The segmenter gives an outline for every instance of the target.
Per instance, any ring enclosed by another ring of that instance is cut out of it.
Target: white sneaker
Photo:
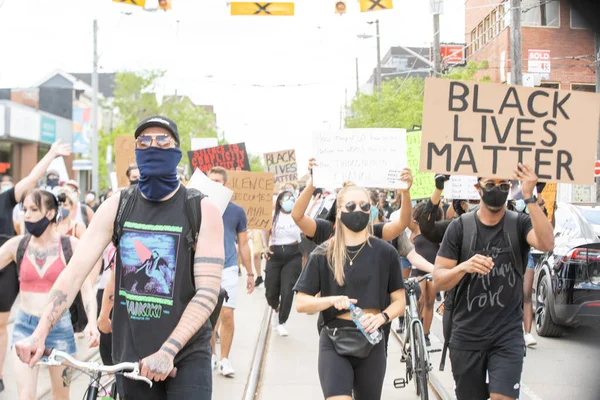
[[[223,376],[227,377],[231,377],[235,374],[235,370],[233,369],[231,364],[229,360],[227,359],[222,359],[220,363],[220,372]]]
[[[530,333],[528,333],[524,335],[525,342],[527,347],[531,347],[537,345],[537,342],[533,335]]]
[[[275,328],[279,325],[279,318],[278,320],[279,313],[274,311],[273,310],[272,319],[272,327]]]
[[[278,324],[276,329],[280,337],[287,337],[289,334],[288,330],[286,329],[285,324]]]
[[[216,355],[214,354],[213,353],[211,362],[212,370],[217,370],[218,364],[218,360]]]

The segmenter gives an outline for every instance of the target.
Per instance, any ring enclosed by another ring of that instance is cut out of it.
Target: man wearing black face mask
[[[101,205],[89,228],[90,234],[85,235],[73,257],[54,285],[46,308],[34,333],[16,345],[19,358],[33,367],[43,353],[43,344],[57,316],[63,314],[84,280],[111,240],[117,247],[112,327],[113,333],[113,359],[115,363],[141,361],[140,375],[155,381],[151,388],[144,382],[118,377],[120,397],[134,399],[163,399],[184,398],[208,400],[212,397],[212,380],[210,339],[212,328],[208,320],[217,303],[224,259],[223,225],[219,209],[207,198],[180,185],[177,175],[177,166],[182,156],[179,133],[175,122],[162,116],[154,116],[141,121],[136,130],[136,159],[140,174],[139,183],[112,196]],[[189,198],[197,200],[198,207],[188,211]],[[199,223],[197,235],[191,228],[192,223]],[[175,366],[177,379],[173,379]]]
[[[128,168],[126,172],[126,175],[130,183],[130,185],[137,185],[139,180],[140,174],[139,167],[135,164],[131,164]]]
[[[526,257],[530,246],[545,252],[553,249],[554,241],[553,228],[539,206],[533,193],[538,178],[529,165],[519,164],[515,170],[513,179],[522,181],[522,191],[530,216],[506,210],[506,203],[510,188],[509,180],[480,177],[476,186],[482,200],[481,208],[476,212],[464,214],[450,224],[444,238],[435,263],[434,282],[437,290],[452,291],[447,300],[453,299],[444,312],[445,319],[449,315],[452,333],[446,337],[450,351],[450,356],[458,400],[505,400],[518,398],[525,347],[522,328],[523,318],[523,277],[526,265]],[[486,384],[486,374],[489,374],[489,384]]]

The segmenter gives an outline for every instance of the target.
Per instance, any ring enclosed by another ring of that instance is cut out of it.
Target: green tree
[[[196,106],[187,96],[164,96],[162,104],[158,103],[155,92],[158,82],[164,75],[164,71],[148,71],[141,73],[124,72],[116,74],[114,98],[111,104],[104,104],[104,106],[114,108],[117,121],[112,132],[100,131],[99,150],[99,164],[100,186],[104,188],[111,186],[105,157],[108,147],[113,145],[117,136],[131,136],[140,120],[149,116],[159,114],[164,115],[172,119],[177,123],[181,141],[180,146],[183,153],[182,164],[186,165],[190,164],[186,152],[190,150],[192,138],[207,137],[217,137],[215,118],[201,107]],[[115,160],[114,149],[111,159]]]
[[[488,69],[489,65],[487,61],[483,61],[478,63],[473,61],[469,61],[465,66],[452,68],[445,74],[441,77],[447,79],[472,81],[477,80],[483,82],[491,82],[491,78],[487,75],[480,74],[480,71],[484,71]],[[476,79],[478,74],[482,76],[478,79]]]
[[[263,161],[263,156],[258,154],[249,154],[251,171],[254,172],[263,172],[265,171]]]

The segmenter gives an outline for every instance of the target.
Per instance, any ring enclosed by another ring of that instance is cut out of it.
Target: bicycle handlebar
[[[433,281],[433,275],[430,273],[420,277],[409,277],[407,281],[413,280],[414,282],[415,280],[419,283],[426,280],[429,281]]]
[[[49,358],[45,361],[39,361],[38,365],[58,366],[63,365],[65,361],[78,368],[92,372],[110,373],[123,372],[123,376],[133,380],[144,381],[152,388],[152,381],[145,377],[139,375],[140,371],[140,362],[125,362],[110,366],[106,366],[95,362],[83,362],[76,359],[67,353],[62,351],[50,348],[45,348],[43,355]],[[168,377],[175,378],[177,373],[177,368],[174,367]]]

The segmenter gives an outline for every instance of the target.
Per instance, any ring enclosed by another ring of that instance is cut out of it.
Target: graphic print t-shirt
[[[513,264],[511,251],[505,239],[503,231],[504,219],[494,226],[483,225],[476,216],[478,236],[476,241],[475,254],[482,254],[493,258],[494,266],[491,272],[485,276],[478,274],[466,274],[463,279],[468,279],[467,286],[461,289],[454,306],[452,331],[449,347],[466,350],[476,350],[487,349],[507,343],[514,343],[514,345],[524,345],[522,329],[523,315],[523,283]],[[461,252],[463,227],[460,219],[455,219],[449,226],[437,255],[462,263]],[[527,254],[530,248],[525,238],[532,228],[530,217],[520,213],[517,226],[520,243],[514,244],[520,246],[521,254]]]
[[[113,326],[113,358],[115,362],[136,361],[156,352],[166,340],[176,327],[187,305],[195,294],[191,261],[192,254],[188,246],[186,238],[189,228],[184,212],[186,189],[182,186],[173,198],[163,202],[154,202],[144,199],[136,188],[132,197],[134,207],[124,223],[118,250],[115,277],[115,296]],[[175,363],[192,352],[203,351],[210,355],[210,323],[207,322],[192,338],[175,359]]]

